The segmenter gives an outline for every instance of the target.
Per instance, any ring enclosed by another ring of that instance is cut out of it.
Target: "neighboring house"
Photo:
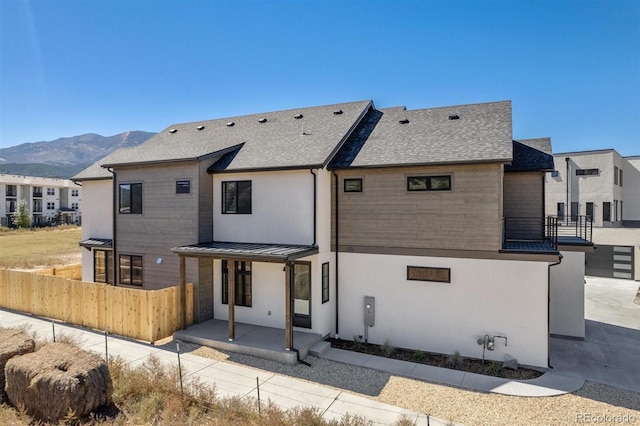
[[[214,319],[230,321],[229,340],[235,339],[234,322],[285,328],[285,348],[293,349],[293,329],[346,339],[361,338],[370,342],[444,353],[460,352],[463,356],[482,357],[484,342],[492,341],[487,358],[501,360],[509,353],[524,364],[547,367],[549,333],[584,337],[583,305],[558,306],[548,303],[557,288],[549,274],[583,285],[584,265],[564,261],[564,249],[576,250],[578,261],[591,246],[585,238],[562,239],[557,236],[555,219],[544,219],[544,174],[553,169],[549,140],[512,141],[510,101],[409,111],[402,107],[377,110],[370,100],[332,105],[173,125],[138,147],[117,151],[73,178],[81,182],[92,207],[86,210],[83,231],[83,280],[153,289],[193,282],[196,322]]]
[[[640,157],[622,157],[613,149],[560,153],[554,154],[556,170],[547,176],[546,211],[547,215],[556,215],[561,226],[560,230],[573,227],[581,221],[592,222],[593,243],[598,247],[593,253],[587,255],[586,271],[588,275],[640,280]]]
[[[0,218],[0,226],[12,226],[13,215],[17,212],[19,200],[24,200],[32,217],[32,226],[43,226],[54,222],[56,215],[60,214],[62,223],[80,224],[81,220],[82,192],[81,186],[68,179],[49,178],[0,174]]]

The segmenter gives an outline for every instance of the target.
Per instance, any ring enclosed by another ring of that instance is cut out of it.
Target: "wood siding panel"
[[[504,193],[503,197],[506,235],[506,239],[541,239],[544,234],[544,189],[543,172],[517,172],[504,174]]]
[[[339,234],[341,250],[354,246],[426,248],[477,250],[497,250],[501,247],[502,189],[502,166],[498,164],[469,165],[348,170],[338,171]],[[406,187],[406,176],[435,175],[452,175],[452,191],[407,192]],[[363,193],[343,193],[343,178],[363,178]],[[332,241],[335,241],[335,208],[332,209]],[[334,208],[336,201],[335,186],[332,185],[332,202]]]

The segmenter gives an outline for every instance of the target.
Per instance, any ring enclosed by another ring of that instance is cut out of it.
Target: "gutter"
[[[338,203],[339,198],[338,194],[339,186],[339,181],[338,176],[334,170],[332,173],[335,178],[334,184],[335,192],[335,245],[336,249],[335,260],[335,303],[336,307],[335,316],[335,338],[338,339],[339,337],[339,219],[339,201]]]
[[[314,172],[312,168],[308,171],[313,175],[313,206],[314,210],[313,217],[313,246],[316,246],[317,242],[317,176]]]
[[[113,274],[113,285],[115,286],[118,281],[118,274],[116,248],[116,239],[117,231],[116,233],[117,221],[117,176],[115,172],[112,168],[108,167],[107,170],[113,175],[112,180],[112,205],[113,203],[112,210],[112,252]]]

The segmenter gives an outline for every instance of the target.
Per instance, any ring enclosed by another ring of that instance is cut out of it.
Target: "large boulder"
[[[104,360],[96,355],[64,343],[54,343],[46,345],[37,352],[16,357],[8,361],[5,368],[6,382],[5,390],[9,401],[16,407],[23,407],[29,415],[41,421],[56,423],[67,416],[72,411],[76,418],[83,417],[98,408],[112,403],[113,386],[108,367]]]
[[[20,330],[14,329],[0,329],[0,401],[4,400],[5,396],[4,390],[5,386],[5,366],[8,361],[15,356],[33,352],[35,347],[34,339],[26,333]]]

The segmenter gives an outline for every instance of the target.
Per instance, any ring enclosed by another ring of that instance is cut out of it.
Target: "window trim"
[[[576,169],[575,171],[575,175],[578,176],[599,176],[601,171],[597,168],[592,168],[590,169]]]
[[[113,254],[112,250],[94,249],[93,252],[93,281],[98,283],[113,284]],[[97,279],[96,266],[96,255],[99,253],[104,253],[105,267],[105,273],[104,271],[105,278],[104,282]]]
[[[143,287],[144,279],[143,280],[144,258],[142,255],[128,254],[118,254],[118,271],[119,285],[122,285],[136,287]],[[123,272],[122,261],[123,258],[129,258],[130,266],[131,270],[133,270],[133,263],[134,258],[139,258],[140,262],[140,278],[134,282],[133,274],[130,271],[130,282],[128,283],[122,280],[126,276]]]
[[[189,194],[191,194],[191,179],[177,179],[175,182],[175,191],[176,195]],[[184,190],[186,187],[186,191]]]
[[[412,175],[406,176],[406,192],[422,192],[445,191],[452,191],[452,186],[453,182],[452,175],[448,174],[449,175]],[[432,178],[446,178],[448,181],[448,188],[432,188]],[[410,179],[425,179],[425,187],[412,189],[410,183]]]
[[[451,268],[435,267],[415,266],[407,265],[407,281],[433,282],[446,283],[451,283]],[[436,276],[432,276],[427,279],[423,278],[411,277],[412,271],[416,272],[420,271],[429,272],[436,274],[446,272],[446,277],[440,278]]]
[[[252,214],[252,180],[237,180],[235,181],[222,181],[221,184],[221,214]],[[239,198],[239,183],[248,183],[248,190],[249,196],[248,211],[240,211],[238,202]],[[226,199],[227,193],[226,186],[231,183],[236,184],[235,189],[235,211],[227,211],[226,206]]]
[[[343,181],[343,192],[346,193],[362,193],[363,191],[363,179],[361,178],[344,178]],[[359,188],[357,189],[349,189],[347,188],[348,182],[353,183],[358,182],[359,184]]]
[[[321,270],[321,294],[322,304],[329,302],[330,298],[330,266],[329,262],[324,262],[326,263],[322,263]]]
[[[119,214],[143,214],[143,195],[142,182],[134,182],[130,183],[120,183],[118,187],[118,210]],[[129,211],[123,211],[123,207],[122,186],[130,186],[129,191],[129,195],[128,199],[129,205]],[[133,204],[134,198],[134,194],[133,187],[139,187],[140,200],[139,205],[139,212],[137,208],[134,212]]]

